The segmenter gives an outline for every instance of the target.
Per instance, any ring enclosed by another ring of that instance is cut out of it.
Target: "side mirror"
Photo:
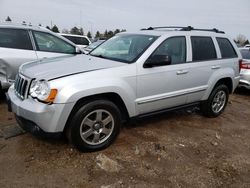
[[[152,56],[145,62],[143,67],[145,68],[149,68],[157,66],[161,66],[170,65],[171,63],[171,56],[167,55],[156,55]]]
[[[80,48],[76,47],[75,50],[75,54],[82,54],[83,53]]]

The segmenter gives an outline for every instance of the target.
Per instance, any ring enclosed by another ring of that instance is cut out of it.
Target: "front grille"
[[[26,98],[28,91],[27,92],[28,88],[29,80],[23,76],[19,75],[17,75],[15,81],[14,87],[16,95],[23,100],[24,99]]]

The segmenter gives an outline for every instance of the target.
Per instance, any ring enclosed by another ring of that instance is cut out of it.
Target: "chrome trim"
[[[149,98],[147,97],[140,99],[137,101],[135,102],[139,105],[147,103],[154,102],[161,100],[166,100],[164,99],[172,98],[185,95],[194,93],[204,91],[209,87],[207,86],[203,86],[195,88],[182,91],[177,93],[178,92],[172,92],[169,94],[170,93],[154,96]]]

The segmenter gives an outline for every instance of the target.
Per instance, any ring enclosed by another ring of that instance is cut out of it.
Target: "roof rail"
[[[211,29],[203,29],[195,28],[191,26],[184,26],[186,27],[180,26],[164,26],[160,27],[154,27],[144,28],[140,30],[149,30],[164,29],[174,29],[180,31],[205,31],[211,32],[220,33],[224,34],[226,32],[222,31],[221,31],[215,28]]]

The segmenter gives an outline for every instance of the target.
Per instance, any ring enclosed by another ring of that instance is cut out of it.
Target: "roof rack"
[[[154,27],[144,28],[140,30],[149,30],[164,29],[174,29],[180,31],[205,31],[219,33],[225,34],[225,32],[223,31],[221,31],[215,28],[211,29],[203,29],[195,28],[191,26],[184,26],[186,27],[178,26],[164,26],[160,27]]]

